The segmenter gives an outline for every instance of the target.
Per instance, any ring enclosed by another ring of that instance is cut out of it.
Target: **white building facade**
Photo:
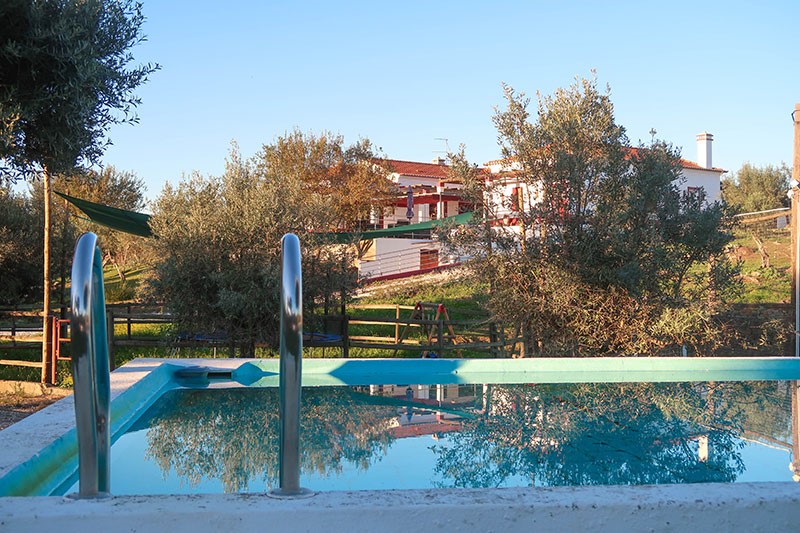
[[[461,195],[462,185],[449,176],[449,166],[440,158],[431,163],[391,160],[380,161],[391,170],[387,177],[397,185],[402,194],[394,204],[374,211],[371,221],[374,227],[382,229],[421,223],[457,215],[471,208],[463,202]],[[429,271],[458,262],[458,258],[442,256],[439,243],[426,234],[402,237],[373,239],[358,262],[360,278],[375,280],[406,276]],[[505,226],[514,233],[517,229],[517,220],[520,210],[526,210],[540,201],[543,193],[541,185],[525,183],[513,174],[520,167],[518,162],[511,160],[496,160],[485,163],[483,170],[485,177],[488,202],[496,219],[494,225]],[[705,192],[707,202],[712,203],[721,200],[721,177],[725,170],[712,166],[712,134],[705,132],[697,135],[697,162],[681,159],[682,179],[678,185],[680,192],[689,192],[701,189]]]

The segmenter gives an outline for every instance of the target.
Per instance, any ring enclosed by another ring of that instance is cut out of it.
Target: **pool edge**
[[[52,528],[65,533],[92,530],[169,530],[175,532],[218,531],[255,531],[270,527],[284,531],[329,531],[334,523],[354,531],[406,531],[430,527],[490,531],[633,531],[682,531],[712,528],[716,531],[791,531],[800,521],[800,491],[791,483],[753,483],[744,485],[708,484],[676,486],[568,487],[525,489],[453,489],[329,492],[301,500],[276,500],[262,495],[125,496],[93,501],[58,498],[0,498],[0,515],[3,526],[14,531],[45,531]]]

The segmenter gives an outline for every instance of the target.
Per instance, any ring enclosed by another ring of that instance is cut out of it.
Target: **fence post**
[[[342,315],[342,352],[343,358],[349,358],[349,315]]]
[[[444,322],[442,317],[440,316],[437,326],[438,328],[437,342],[438,346],[438,357],[443,357],[443,330]]]
[[[130,340],[132,331],[131,324],[131,306],[129,303],[127,306],[127,315],[128,313],[127,322],[127,336],[128,340]]]
[[[45,345],[42,361],[42,366],[41,381],[46,384],[49,381],[52,374],[52,368],[54,354],[53,335],[53,323],[54,315],[49,314],[44,317],[42,329],[43,341]],[[48,383],[52,385],[54,383]]]
[[[11,318],[11,328],[12,346],[16,346],[16,315],[18,308],[16,304],[12,307]]]
[[[498,351],[495,345],[497,341],[497,334],[495,325],[492,321],[489,324],[489,331],[490,343],[491,347],[490,350],[493,358],[498,358]]]
[[[50,315],[48,322],[48,326],[50,333],[51,344],[49,347],[49,365],[50,365],[47,384],[51,385],[55,385],[57,377],[57,362],[59,357],[60,341],[60,327],[58,319],[54,315]]]
[[[395,304],[395,317],[397,321],[395,324],[395,336],[394,343],[398,345],[399,339],[399,326],[400,312],[400,308],[399,304]]]
[[[108,309],[106,315],[106,322],[108,345],[109,371],[115,370],[114,339],[115,327],[113,310]]]

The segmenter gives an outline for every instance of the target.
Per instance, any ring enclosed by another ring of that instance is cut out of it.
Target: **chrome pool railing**
[[[71,278],[71,327],[72,367],[79,461],[79,491],[75,498],[95,498],[107,496],[110,492],[110,375],[103,280],[102,258],[96,234],[86,233],[79,238],[75,248]]]
[[[302,273],[300,244],[297,236],[293,234],[285,234],[281,241],[281,266],[280,315],[280,355],[279,396],[280,422],[279,467],[279,488],[270,492],[271,496],[282,498],[300,498],[310,496],[314,493],[300,486],[300,451],[299,436],[300,422],[303,320],[302,305]]]

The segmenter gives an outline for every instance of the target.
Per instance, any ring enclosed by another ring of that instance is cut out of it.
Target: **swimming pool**
[[[344,490],[678,483],[749,481],[790,481],[793,473],[785,466],[796,460],[797,435],[792,433],[792,385],[786,380],[797,376],[798,362],[790,359],[650,359],[619,360],[307,360],[304,365],[304,398],[302,483],[317,491]],[[217,369],[211,373],[186,371],[198,365],[195,361],[156,362],[143,360],[114,374],[115,378],[143,365],[148,369],[134,385],[119,393],[112,404],[112,494],[164,494],[267,491],[275,485],[277,402],[277,361],[205,361]],[[74,436],[68,431],[32,457],[6,472],[0,483],[2,495],[65,494],[75,490]]]
[[[629,530],[679,530],[709,528],[717,530],[792,531],[800,519],[800,486],[793,482],[748,482],[623,486],[531,487],[490,489],[322,490],[306,500],[279,500],[259,494],[119,495],[99,500],[77,500],[55,496],[0,498],[0,522],[13,531],[56,529],[62,532],[117,529],[190,531],[207,530],[229,531],[233,523],[240,530],[261,530],[267,524],[294,531],[330,529],[332,523],[363,530],[407,530],[434,526],[503,531],[568,530],[619,531],[622,526]],[[786,358],[696,360],[639,359],[609,361],[595,360],[454,361],[418,360],[413,361],[305,360],[303,366],[303,383],[316,386],[403,383],[533,383],[593,383],[599,377],[619,383],[640,382],[645,375],[655,382],[695,381],[788,380],[800,377],[800,361]],[[116,438],[152,406],[156,399],[174,387],[175,366],[209,365],[231,374],[240,385],[277,383],[277,361],[143,359],[131,362],[111,375],[112,433]],[[7,489],[21,465],[42,462],[58,468],[75,422],[73,407],[69,398],[0,432],[0,485]],[[48,456],[46,449],[54,444],[59,453]],[[42,472],[34,469],[29,478],[40,478]]]
[[[776,382],[499,385],[495,384],[342,386],[306,388],[303,392],[301,474],[304,486],[317,490],[362,490],[640,484],[754,481],[791,481],[792,444],[791,382]],[[162,396],[112,446],[112,486],[115,494],[263,493],[278,486],[278,394],[275,388],[173,389]],[[58,494],[76,493],[76,482]]]

